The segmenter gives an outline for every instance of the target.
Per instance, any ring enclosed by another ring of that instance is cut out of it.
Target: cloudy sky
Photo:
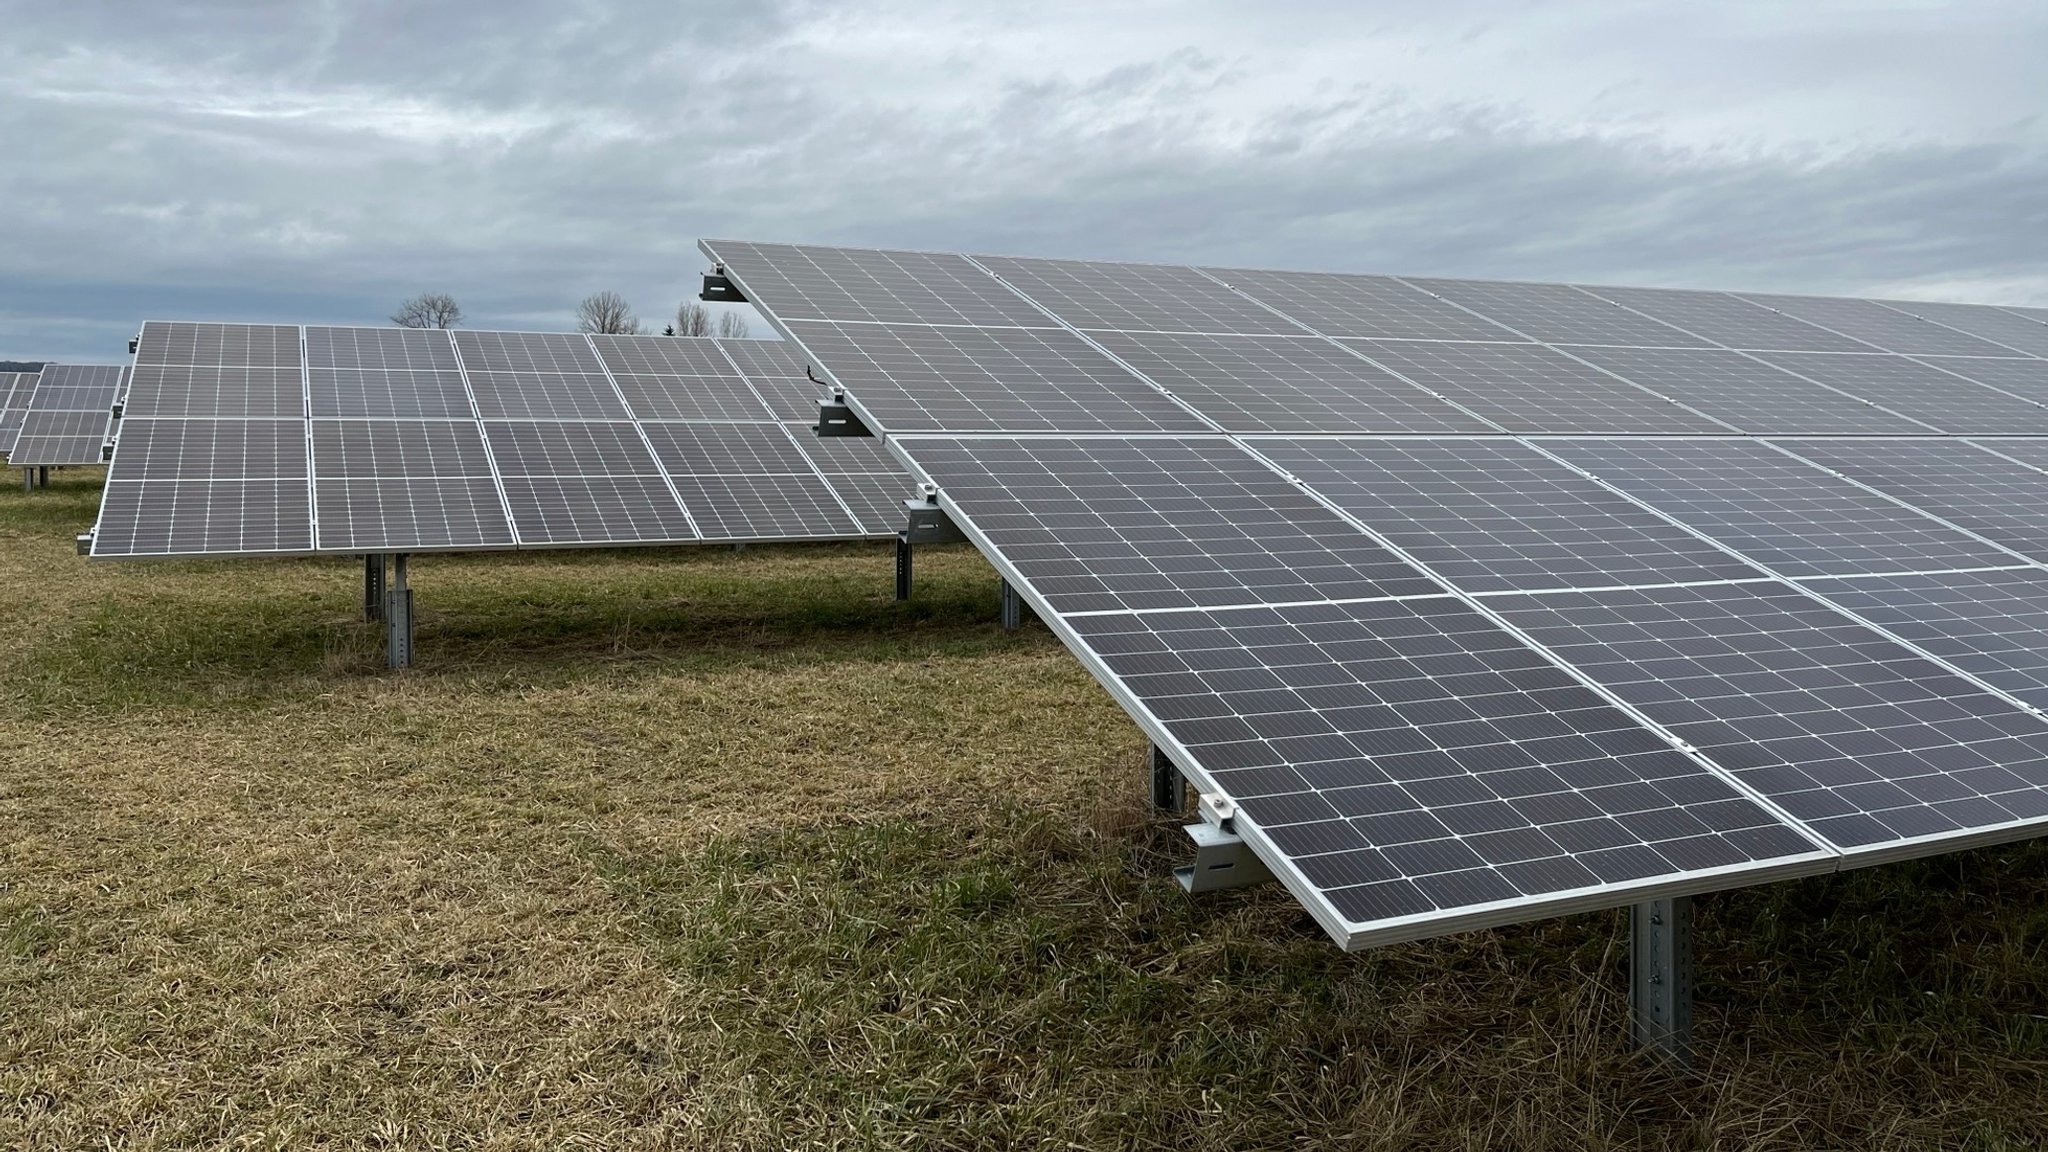
[[[1437,0],[932,3],[457,2],[0,0],[0,358],[112,360],[143,318],[380,323],[401,298],[425,289],[454,293],[474,326],[567,328],[575,301],[597,289],[622,291],[657,328],[695,287],[700,236],[1299,267],[2048,303],[2048,11],[2041,1]]]

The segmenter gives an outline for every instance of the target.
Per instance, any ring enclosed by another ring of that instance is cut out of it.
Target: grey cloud
[[[11,6],[21,32],[0,48],[0,203],[0,356],[68,355],[89,344],[98,358],[147,314],[378,323],[398,299],[429,287],[456,293],[475,323],[559,327],[585,292],[617,288],[656,324],[693,288],[697,237],[713,235],[1117,258],[1800,290],[1993,295],[2048,304],[2047,142],[2016,113],[2007,129],[1899,136],[1860,125],[1826,146],[1730,137],[1701,144],[1630,112],[1573,122],[1573,100],[1494,97],[1342,72],[1298,83],[1290,50],[1215,32],[1236,17],[1196,5],[1180,31],[1131,38],[1152,47],[1087,66],[1006,56],[1002,41],[916,40],[914,19],[865,44],[859,19],[840,6],[362,5],[335,2],[312,8],[266,4]],[[1391,36],[1438,35],[1446,53],[1515,35],[1546,44],[1569,31],[1510,4],[1376,7]],[[1758,53],[1744,102],[1798,89],[1803,26]],[[1618,65],[1586,106],[1627,105],[1642,80]],[[1639,9],[1588,42],[1588,60],[1621,52]],[[1830,84],[1869,80],[1854,61],[1824,69]],[[2020,15],[2006,39],[2034,43],[2043,22]],[[1996,36],[1971,24],[1950,52]],[[1994,83],[2021,92],[2039,78],[2000,76]],[[1863,31],[1894,53],[1901,33]],[[1765,34],[1747,25],[1717,34],[1731,40]]]

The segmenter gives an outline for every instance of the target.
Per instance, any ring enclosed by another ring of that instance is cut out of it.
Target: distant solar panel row
[[[18,438],[10,454],[10,464],[22,466],[93,465],[102,462],[112,423],[114,406],[125,391],[128,369],[118,366],[51,365],[45,367],[24,415]]]
[[[768,342],[558,334],[152,323],[145,327],[91,550],[97,557],[403,551],[861,538],[893,535],[902,525],[903,473],[878,450],[813,452],[816,441],[791,429],[803,362]],[[817,386],[806,384],[810,418],[816,419]]]
[[[39,378],[39,373],[0,373],[0,453],[12,453]]]
[[[2048,826],[2048,724],[2036,710],[2048,679],[2048,440],[2033,317],[2012,311],[1735,295],[860,252],[712,242],[704,250],[837,384],[898,455],[940,488],[942,504],[1179,766],[1239,808],[1241,832],[1335,937],[1352,946],[2030,835]],[[998,281],[1026,308],[989,296]]]

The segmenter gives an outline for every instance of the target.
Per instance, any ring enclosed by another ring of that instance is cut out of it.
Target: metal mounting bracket
[[[728,277],[722,264],[718,264],[710,271],[703,274],[700,299],[705,301],[720,302],[746,302],[746,298]]]
[[[821,401],[819,419],[813,430],[819,437],[873,437],[872,433],[845,402],[843,392],[835,392],[830,400]]]
[[[1195,846],[1195,859],[1193,865],[1175,870],[1176,879],[1191,894],[1255,885],[1273,880],[1274,876],[1241,838],[1216,824],[1205,821],[1183,827]]]
[[[902,537],[910,544],[934,544],[963,542],[968,538],[951,520],[937,502],[937,490],[927,485],[922,496],[907,499],[903,502],[908,521]]]

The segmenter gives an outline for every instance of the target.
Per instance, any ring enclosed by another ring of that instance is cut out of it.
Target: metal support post
[[[39,467],[38,483],[42,488],[47,489],[49,482],[49,467],[45,465]]]
[[[364,555],[363,611],[365,621],[382,620],[386,590],[386,559],[384,554],[373,553]]]
[[[407,554],[393,554],[390,586],[386,594],[384,616],[386,625],[387,659],[388,668],[398,669],[411,666],[413,650],[413,627],[411,591],[407,585]]]
[[[1006,578],[999,578],[999,605],[1001,625],[1005,631],[1015,631],[1022,623],[1023,604],[1020,596]]]
[[[1690,1066],[1692,1054],[1693,961],[1691,897],[1681,896],[1644,901],[1631,906],[1631,956],[1630,979],[1633,1041],[1636,1048],[1680,1067]]]
[[[25,467],[23,473],[24,492],[34,492],[34,469]]]
[[[913,547],[909,541],[907,533],[898,533],[896,544],[895,580],[896,578],[895,599],[900,602],[909,600],[911,593],[913,562]]]
[[[1151,795],[1153,806],[1160,811],[1177,814],[1186,811],[1186,781],[1179,769],[1161,748],[1153,744],[1150,748]]]

